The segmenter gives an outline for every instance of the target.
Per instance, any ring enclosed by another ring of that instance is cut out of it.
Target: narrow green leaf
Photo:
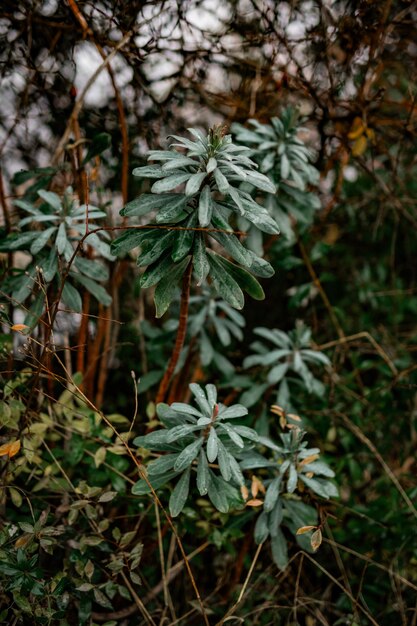
[[[148,288],[158,283],[163,277],[174,265],[174,264],[168,251],[165,257],[159,259],[153,264],[149,266],[140,278],[140,286],[143,288]]]
[[[37,192],[39,196],[53,208],[56,212],[61,212],[62,208],[62,204],[60,198],[56,193],[42,189]]]
[[[262,543],[267,539],[269,535],[268,520],[268,514],[263,510],[258,517],[255,525],[254,532],[254,537],[255,541],[258,545]]]
[[[173,189],[187,181],[192,175],[191,173],[177,173],[172,175],[171,175],[164,178],[155,182],[151,188],[152,193],[156,193],[157,194],[169,191]]]
[[[248,414],[248,409],[242,405],[237,404],[229,407],[222,406],[219,411],[218,416],[219,420],[229,419],[233,419],[238,417],[242,417]]]
[[[283,509],[282,502],[279,497],[274,507],[269,516],[269,526],[271,537],[275,537],[282,522],[283,518]]]
[[[185,191],[185,196],[191,196],[197,193],[200,188],[202,183],[207,176],[207,172],[200,172],[192,175],[189,179],[186,186]]]
[[[184,230],[176,231],[171,257],[176,262],[184,258],[189,252],[193,244],[195,233],[194,229],[197,225],[197,217],[194,212],[186,221],[181,224],[184,228]]]
[[[195,235],[193,250],[193,266],[194,270],[197,280],[197,284],[200,286],[205,280],[209,272],[210,268],[209,262],[207,257],[206,250],[205,242],[203,233],[198,233],[198,231]]]
[[[208,257],[210,268],[210,275],[213,285],[220,296],[236,309],[242,309],[244,305],[244,297],[239,285],[235,280],[220,262],[220,256],[209,250],[210,253]]]
[[[218,453],[219,446],[218,443],[218,438],[214,428],[212,427],[209,434],[207,441],[207,457],[209,462],[212,463],[216,460]]]
[[[187,257],[180,262],[169,268],[163,277],[159,282],[155,290],[154,299],[156,310],[156,317],[159,318],[166,312],[173,298],[180,279],[184,273],[190,261],[190,257]]]
[[[72,285],[67,280],[64,285],[62,293],[62,299],[66,306],[73,311],[78,313],[82,311],[82,299],[80,294],[78,290]]]
[[[221,512],[228,513],[229,507],[226,495],[222,487],[224,483],[213,474],[213,472],[210,472],[209,478],[208,496],[215,508]]]
[[[274,507],[279,497],[281,482],[281,476],[277,476],[279,477],[274,478],[268,487],[265,495],[264,506],[265,511],[270,512]]]
[[[178,481],[170,497],[169,504],[170,513],[173,518],[179,515],[183,508],[187,499],[189,493],[190,475],[190,467],[182,475]]]
[[[207,227],[210,223],[212,217],[213,207],[211,196],[210,186],[206,184],[201,192],[199,199],[198,216],[200,226]]]
[[[272,553],[273,559],[275,563],[280,570],[284,570],[288,564],[288,552],[287,543],[284,535],[281,529],[279,527],[275,536],[271,538],[271,543]]]
[[[230,186],[229,183],[224,175],[219,169],[217,166],[213,171],[214,177],[218,188],[220,192],[224,194],[228,192]]]
[[[197,469],[197,487],[200,494],[202,496],[206,495],[208,491],[209,481],[209,468],[207,458],[205,453],[203,449],[200,449],[199,459]]]
[[[229,459],[229,456],[223,444],[219,438],[217,438],[218,452],[217,458],[218,458],[219,467],[221,474],[226,481],[229,482],[232,474],[231,471]]]
[[[295,466],[292,462],[289,467],[289,473],[287,481],[287,489],[288,493],[293,493],[295,490],[297,486],[298,478],[297,471]]]
[[[65,249],[67,242],[67,238],[65,224],[62,222],[59,227],[55,243],[56,247],[57,250],[59,255],[62,255]]]
[[[141,267],[142,266],[150,265],[159,259],[162,254],[170,247],[175,240],[177,232],[163,229],[155,229],[154,231],[149,233],[144,239],[142,243],[142,251],[137,260],[137,265]]]
[[[33,242],[30,249],[31,254],[34,255],[38,254],[44,247],[48,242],[53,233],[57,230],[57,226],[53,226],[48,228],[44,231],[38,234],[37,238]]]
[[[173,454],[167,454],[163,455],[156,459],[150,462],[147,466],[147,472],[150,477],[155,476],[162,475],[169,471],[173,469],[175,463],[179,455],[177,452]]]
[[[96,299],[100,303],[107,307],[112,303],[112,298],[104,288],[104,287],[93,280],[85,276],[78,274],[73,274],[74,279],[75,279],[85,287]]]
[[[231,263],[222,257],[219,257],[219,261],[224,267],[230,276],[234,279],[241,289],[243,289],[253,298],[257,300],[262,300],[266,297],[262,287],[254,276],[244,269],[237,266]]]
[[[175,471],[181,471],[185,469],[192,464],[192,463],[197,456],[200,450],[203,443],[203,437],[201,437],[185,447],[183,451],[179,455],[175,463],[174,468]]]

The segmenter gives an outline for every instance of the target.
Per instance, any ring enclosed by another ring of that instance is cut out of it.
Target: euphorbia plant
[[[156,400],[162,401],[185,338],[190,288],[193,276],[198,286],[208,282],[220,296],[234,308],[241,309],[244,304],[243,290],[256,299],[264,299],[263,289],[255,277],[271,277],[274,271],[270,264],[242,245],[239,237],[242,233],[236,233],[231,223],[234,214],[242,216],[262,231],[272,234],[280,233],[278,226],[267,210],[257,203],[249,193],[239,188],[243,181],[264,192],[275,193],[275,186],[267,177],[257,171],[257,165],[246,156],[247,148],[233,144],[230,135],[226,135],[222,129],[214,128],[206,135],[194,129],[189,129],[195,141],[173,135],[174,141],[168,150],[154,150],[149,153],[149,159],[159,163],[134,169],[134,175],[155,180],[149,193],[142,194],[123,208],[120,214],[126,217],[137,217],[151,214],[154,219],[147,224],[129,229],[112,243],[113,254],[121,254],[139,246],[138,265],[147,268],[141,277],[141,287],[156,286],[155,293],[156,316],[161,317],[167,310],[181,280],[182,288],[180,319],[175,348]]]

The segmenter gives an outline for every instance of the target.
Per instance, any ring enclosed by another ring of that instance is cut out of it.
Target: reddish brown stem
[[[192,268],[192,262],[191,260],[183,277],[179,323],[174,348],[167,368],[159,386],[156,398],[156,404],[163,402],[170,382],[179,358],[184,342],[186,333],[187,325],[189,302]]]

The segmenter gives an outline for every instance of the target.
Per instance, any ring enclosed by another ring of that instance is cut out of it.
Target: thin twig
[[[251,577],[258,558],[264,543],[260,543],[256,551],[255,555],[253,559],[247,575],[237,600],[234,605],[230,608],[220,621],[215,626],[222,626],[227,618],[232,615],[235,610],[242,600]]]
[[[395,486],[411,512],[417,519],[417,511],[409,497],[393,472],[375,446],[361,430],[358,426],[356,426],[344,413],[337,412],[336,414],[341,418],[347,427],[361,442],[365,444],[374,455],[383,468],[388,477]]]

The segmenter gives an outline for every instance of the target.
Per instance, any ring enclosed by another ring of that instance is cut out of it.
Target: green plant
[[[242,402],[249,408],[269,387],[278,386],[276,403],[289,409],[291,396],[289,383],[302,384],[309,393],[314,393],[320,396],[324,394],[324,386],[313,374],[309,368],[309,364],[330,366],[330,361],[326,355],[319,351],[311,349],[311,330],[302,323],[298,323],[293,331],[286,333],[280,330],[258,327],[253,330],[256,335],[266,341],[273,344],[273,350],[265,341],[259,340],[249,345],[255,353],[246,357],[244,361],[244,368],[260,367],[264,379],[266,371],[266,382],[261,382],[256,395],[247,392],[242,398]],[[297,376],[291,376],[291,372]]]
[[[59,294],[64,304],[73,311],[80,312],[82,308],[82,299],[79,288],[84,288],[89,292],[102,304],[108,306],[111,302],[111,297],[100,283],[107,281],[109,276],[108,269],[101,259],[113,260],[108,241],[108,234],[104,232],[89,234],[87,243],[99,258],[90,258],[78,251],[78,243],[92,227],[92,221],[106,217],[105,213],[96,207],[78,204],[69,186],[61,197],[54,192],[43,189],[37,190],[38,202],[21,199],[15,201],[15,206],[28,215],[17,223],[18,232],[12,232],[0,242],[0,251],[5,252],[21,251],[29,255],[26,269],[10,268],[10,273],[3,284],[3,292],[8,295],[14,304],[25,304],[29,299],[33,300],[24,323],[31,327],[35,326],[46,307]]]
[[[121,212],[124,217],[141,217],[155,211],[155,222],[128,231],[112,242],[112,251],[116,256],[140,246],[137,264],[141,267],[148,267],[139,280],[142,287],[156,286],[154,297],[157,317],[161,317],[167,310],[174,296],[180,279],[193,270],[198,285],[204,284],[207,278],[220,296],[235,308],[240,309],[244,306],[243,290],[256,299],[264,299],[263,289],[254,276],[270,277],[274,272],[270,264],[243,246],[230,225],[231,216],[235,213],[244,217],[262,231],[273,234],[279,233],[278,226],[266,210],[253,199],[250,194],[238,188],[242,181],[248,181],[255,187],[274,194],[276,188],[267,177],[256,171],[257,165],[246,156],[247,148],[233,145],[231,136],[218,129],[210,129],[207,137],[195,129],[189,129],[196,141],[175,136],[169,150],[151,150],[148,159],[162,163],[136,168],[132,174],[145,178],[156,179],[149,194],[143,194],[125,206]],[[224,254],[229,255],[239,266],[229,261]],[[174,192],[177,188],[185,185],[183,192]],[[218,243],[224,251],[220,254]]]
[[[259,166],[260,172],[266,174],[277,189],[277,194],[265,198],[265,205],[275,220],[279,223],[281,231],[288,243],[293,243],[295,239],[295,224],[298,231],[302,231],[312,224],[315,213],[321,206],[320,201],[315,193],[309,190],[310,186],[317,185],[320,173],[311,163],[312,153],[299,136],[305,129],[300,126],[299,113],[295,108],[289,107],[283,110],[280,117],[273,117],[268,125],[252,119],[248,120],[249,127],[234,123],[231,128],[237,143],[251,148],[249,155]],[[251,230],[250,240],[255,250],[262,251],[262,241],[258,234]],[[245,222],[241,220],[239,226],[245,228]]]

